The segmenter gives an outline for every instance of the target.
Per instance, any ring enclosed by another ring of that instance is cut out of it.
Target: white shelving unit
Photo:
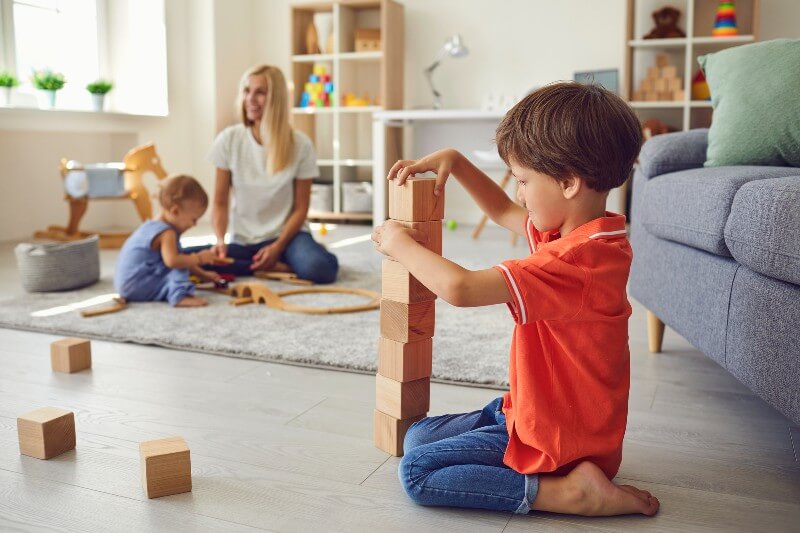
[[[401,108],[403,103],[403,6],[392,0],[332,0],[307,4],[296,4],[291,7],[292,35],[292,71],[293,103],[292,113],[294,126],[308,135],[315,144],[321,173],[320,182],[332,185],[333,206],[331,211],[309,212],[309,218],[334,221],[350,220],[367,221],[372,220],[372,213],[348,213],[343,210],[343,183],[355,181],[371,182],[373,171],[372,114],[378,111]],[[331,75],[334,90],[331,96],[332,107],[297,107],[306,81],[317,63],[324,64]],[[308,26],[318,12],[332,13],[333,22],[333,49],[319,54],[307,54],[305,40]],[[355,51],[354,40],[355,28],[381,28],[381,51]],[[345,91],[361,97],[367,94],[380,105],[346,107],[339,105]],[[398,158],[402,148],[401,139],[393,136],[381,150],[387,152],[387,158]]]
[[[727,37],[713,37],[711,33],[718,4],[717,0],[628,0],[625,71],[624,75],[623,94],[642,119],[658,118],[678,130],[709,126],[711,119],[711,101],[695,101],[691,100],[691,82],[699,67],[697,60],[699,56],[725,48],[756,42],[758,38],[760,0],[736,0],[736,13],[739,35]],[[685,96],[682,101],[630,101],[635,88],[646,75],[647,69],[655,64],[655,56],[660,53],[667,54],[682,78]],[[642,39],[653,27],[652,12],[668,5],[681,10],[681,17],[677,25],[686,33],[686,38]]]

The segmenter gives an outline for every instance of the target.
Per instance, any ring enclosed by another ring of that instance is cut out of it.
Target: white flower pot
[[[52,109],[55,107],[56,99],[56,95],[57,91],[53,90],[47,90],[37,89],[36,93],[37,101],[38,105],[40,109]]]
[[[11,106],[12,87],[0,87],[0,107]]]
[[[318,12],[313,15],[313,21],[318,37],[319,46],[322,53],[328,53],[326,54],[334,53],[332,49],[328,50],[328,41],[333,29],[333,13]]]
[[[105,94],[99,94],[91,93],[92,98],[93,110],[97,112],[101,112],[104,111]]]

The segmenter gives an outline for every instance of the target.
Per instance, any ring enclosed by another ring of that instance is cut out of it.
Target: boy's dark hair
[[[640,124],[632,109],[619,97],[597,85],[586,85],[573,82],[558,82],[541,88],[528,95],[507,113],[496,130],[496,142],[500,156],[508,165],[510,158],[522,166],[550,176],[560,181],[572,175],[582,178],[590,188],[601,192],[608,191],[623,184],[629,176],[642,144],[642,136]]]
[[[205,209],[208,205],[208,196],[199,182],[193,177],[186,175],[175,175],[169,177],[167,181],[161,188],[159,194],[159,202],[162,208],[167,209],[187,201],[196,201],[202,204]]]

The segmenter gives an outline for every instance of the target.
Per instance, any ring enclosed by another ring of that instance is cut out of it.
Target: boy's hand
[[[392,250],[396,250],[397,244],[407,235],[417,242],[424,240],[425,236],[422,232],[410,228],[392,220],[388,220],[381,226],[375,228],[372,235],[372,239],[375,244],[375,249],[384,255],[393,256]]]
[[[439,196],[443,190],[445,184],[455,164],[461,156],[459,152],[453,149],[443,149],[428,155],[416,161],[410,160],[399,160],[391,168],[387,177],[390,181],[396,179],[398,185],[403,185],[408,178],[414,176],[419,173],[432,172],[436,173],[437,177],[434,189],[434,195]]]

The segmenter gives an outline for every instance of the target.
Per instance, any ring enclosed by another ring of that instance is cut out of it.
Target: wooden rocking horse
[[[145,221],[152,217],[152,203],[141,177],[151,171],[159,181],[167,176],[152,142],[132,149],[124,157],[122,163],[108,163],[83,166],[76,162],[64,159],[60,160],[60,173],[65,187],[65,198],[69,203],[69,219],[66,227],[58,226],[50,226],[44,231],[35,232],[34,238],[61,241],[78,240],[95,234],[99,236],[100,248],[120,248],[131,232],[104,233],[79,230],[80,222],[88,207],[89,200],[132,200],[141,220]]]

